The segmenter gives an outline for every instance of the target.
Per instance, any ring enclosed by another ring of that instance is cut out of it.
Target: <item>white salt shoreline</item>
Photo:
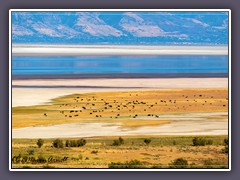
[[[49,45],[17,44],[12,45],[12,55],[15,56],[98,56],[105,55],[103,56],[110,55],[228,55],[228,46],[147,46],[125,45]]]
[[[228,134],[228,119],[214,119],[210,120],[207,118],[216,115],[228,115],[227,112],[213,113],[191,113],[175,114],[169,115],[175,117],[180,120],[174,120],[170,123],[157,126],[144,126],[136,128],[121,128],[121,123],[75,123],[55,125],[41,126],[21,128],[12,130],[12,138],[70,138],[83,137],[106,136],[120,136],[143,135],[224,135]],[[162,119],[163,117],[167,115],[163,115]]]

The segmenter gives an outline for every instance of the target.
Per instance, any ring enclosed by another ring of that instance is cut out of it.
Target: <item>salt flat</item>
[[[158,126],[144,126],[137,128],[121,128],[119,123],[77,123],[54,125],[44,126],[30,127],[15,129],[12,130],[12,138],[58,138],[81,137],[108,136],[117,136],[140,135],[222,135],[228,133],[228,122],[227,118],[219,120],[220,119],[212,120],[208,120],[208,117],[212,115],[211,113],[182,113],[184,114],[170,115],[177,118],[181,117],[181,120],[175,120],[171,121],[171,123]],[[221,112],[219,113],[213,113],[213,115],[226,115],[229,114],[227,112],[223,113]]]
[[[105,55],[103,56],[110,55],[228,55],[228,46],[140,46],[136,46],[127,45],[129,46],[117,45],[28,45],[14,44],[12,47],[12,55],[15,56],[100,56]]]

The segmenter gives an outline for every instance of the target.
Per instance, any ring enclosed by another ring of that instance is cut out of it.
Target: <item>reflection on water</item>
[[[179,75],[187,73],[192,74],[228,74],[228,56],[114,56],[98,57],[90,56],[88,57],[13,57],[12,64],[12,72],[13,76],[24,75],[57,75],[69,75],[100,74],[123,74],[127,75],[138,74],[152,75],[171,74],[179,74]]]

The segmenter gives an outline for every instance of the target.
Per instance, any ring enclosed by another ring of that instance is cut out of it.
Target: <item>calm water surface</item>
[[[92,57],[13,57],[12,62],[12,71],[13,77],[21,76],[22,75],[31,77],[33,75],[80,75],[100,75],[104,74],[113,75],[124,75],[128,76],[135,75],[158,76],[170,75],[176,74],[180,76],[186,74],[197,75],[227,76],[228,72],[228,56],[105,56],[107,57],[100,56],[96,57],[90,56]]]

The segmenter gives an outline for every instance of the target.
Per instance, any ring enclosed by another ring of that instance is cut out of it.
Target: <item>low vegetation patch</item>
[[[59,139],[57,139],[52,142],[53,147],[58,148],[63,148],[64,146],[63,141]]]
[[[15,168],[23,168],[23,166],[30,168],[51,168],[52,164],[56,168],[138,168],[218,168],[228,168],[228,137],[221,135],[217,136],[156,136],[146,137],[142,136],[106,137],[95,137],[80,139],[73,138],[51,139],[44,139],[44,144],[39,149],[36,144],[39,139],[12,139],[12,166]],[[193,138],[198,140],[204,139],[204,145],[193,146]],[[212,140],[213,145],[207,146],[209,140]]]
[[[227,166],[223,161],[220,160],[222,159],[216,159],[218,160],[214,159],[209,159],[211,158],[204,160],[203,164],[203,168],[209,169],[214,168],[219,168],[223,169],[228,167]]]
[[[210,139],[208,140],[204,138],[200,137],[195,137],[196,138],[193,138],[192,142],[194,147],[195,146],[199,146],[212,145],[213,144],[213,140]]]
[[[223,141],[225,146],[223,150],[222,149],[223,153],[228,154],[229,152],[229,140],[228,139],[224,139],[224,141]]]
[[[144,143],[147,145],[149,145],[151,143],[151,139],[144,139]]]
[[[112,146],[119,146],[124,144],[124,139],[122,137],[118,137],[120,138],[116,140],[113,140]]]
[[[44,140],[42,139],[38,139],[37,144],[37,145],[40,149],[43,145],[44,143]]]
[[[28,149],[27,151],[29,155],[34,155],[34,151],[35,153],[34,149]]]
[[[108,166],[108,168],[115,169],[113,168],[119,169],[117,168],[122,169],[127,169],[142,168],[146,168],[142,162],[138,160],[132,160],[128,162],[129,161],[127,161],[123,163],[121,162],[111,162]]]
[[[68,147],[79,147],[83,146],[87,143],[85,139],[81,139],[77,140],[66,140],[65,146]]]
[[[176,159],[168,165],[170,166],[168,167],[173,168],[179,169],[182,168],[188,168],[188,161],[186,159],[182,158],[178,158]]]
[[[65,145],[63,141],[64,140],[59,139],[55,139],[52,143],[53,147],[57,148],[72,147],[82,147],[82,146],[86,145],[87,141],[85,139],[73,140],[66,140]]]

